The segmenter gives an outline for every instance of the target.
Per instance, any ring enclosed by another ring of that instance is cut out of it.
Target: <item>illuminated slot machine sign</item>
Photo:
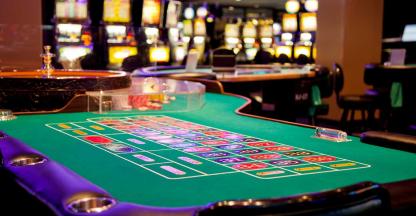
[[[150,54],[149,59],[151,63],[168,63],[170,60],[170,52],[169,47],[165,46],[158,46],[156,47],[150,47],[149,54]]]
[[[198,60],[201,61],[203,60],[204,56],[205,47],[206,27],[205,19],[200,17],[195,19],[194,20],[194,35],[193,40],[195,47],[195,48],[198,52]]]
[[[240,26],[237,24],[226,24],[225,27],[225,44],[227,49],[229,49],[233,50],[236,55],[239,51],[239,50],[238,46],[241,42],[239,38],[240,34]]]
[[[88,21],[88,11],[87,13],[88,4],[87,0],[57,0],[55,4],[56,30],[56,34],[58,61],[61,62],[66,69],[71,69],[80,68],[78,61],[80,57],[84,56],[92,52],[92,46],[93,48],[91,33],[89,30]]]
[[[129,56],[136,55],[138,51],[136,46],[137,44],[135,38],[133,29],[130,23],[131,19],[131,15],[130,13],[131,9],[130,0],[105,0],[104,3],[103,20],[105,23],[105,28],[107,37],[108,51],[108,67],[112,69],[118,69],[121,65],[124,59]]]
[[[243,28],[243,39],[245,50],[247,57],[248,60],[253,60],[258,50],[255,46],[257,34],[257,30],[255,25],[253,23],[249,22],[245,24]]]
[[[161,13],[161,0],[143,0],[142,21],[142,26],[154,26],[158,27],[160,25]]]
[[[282,24],[282,28],[284,32],[296,32],[298,29],[298,24],[297,15],[295,14],[289,14],[287,13],[283,15]]]
[[[261,45],[262,48],[269,52],[273,55],[274,54],[274,50],[270,47],[272,47],[273,39],[273,29],[272,25],[266,24],[262,25],[261,25],[259,29],[259,33]]]
[[[87,10],[88,3],[87,0],[57,0],[55,6],[56,18],[58,19],[79,20],[84,20],[88,19],[88,15]]]

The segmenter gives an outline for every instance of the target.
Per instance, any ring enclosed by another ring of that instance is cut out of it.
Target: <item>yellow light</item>
[[[104,5],[103,20],[106,22],[121,22],[125,23],[130,22],[130,1],[122,0],[106,0],[104,1]]]
[[[309,41],[313,40],[312,39],[312,34],[307,32],[304,32],[300,34],[300,40],[304,42]]]
[[[196,18],[194,21],[194,34],[197,35],[206,35],[206,29],[205,20],[201,18]]]
[[[226,38],[231,37],[239,37],[240,34],[239,29],[239,25],[235,24],[226,24],[225,27],[225,36]]]
[[[256,27],[250,22],[248,22],[244,25],[243,30],[243,37],[245,37],[256,38],[257,36],[257,32]]]
[[[297,58],[301,55],[305,55],[306,57],[310,58],[311,54],[311,48],[310,46],[306,46],[298,45],[299,46],[295,46],[294,52],[295,58]]]
[[[296,14],[287,14],[287,13],[283,15],[283,31],[288,32],[293,32],[297,31],[298,26],[297,22],[297,18]]]
[[[208,23],[211,23],[215,20],[211,17],[209,17],[206,19]]]
[[[60,60],[69,61],[74,61],[79,58],[86,55],[91,52],[91,49],[87,47],[77,46],[65,46],[67,47],[63,47],[59,48],[59,54]]]
[[[318,11],[319,5],[318,0],[306,0],[305,4],[304,5],[306,10],[310,12],[314,12]]]
[[[109,61],[110,65],[119,66],[125,58],[137,54],[137,49],[136,47],[120,46],[111,46],[109,49]]]
[[[144,0],[143,4],[142,19],[143,26],[150,25],[159,25],[160,21],[161,5],[160,0]]]
[[[316,31],[317,27],[317,22],[316,13],[302,13],[301,16],[301,26],[300,24],[301,31],[309,32],[312,31]]]
[[[198,17],[203,18],[204,18],[208,15],[208,11],[206,7],[202,6],[198,8],[196,13]]]
[[[278,57],[283,54],[284,54],[290,58],[292,57],[292,47],[290,46],[277,46],[275,53],[276,57]]]
[[[298,12],[300,8],[300,4],[298,0],[288,0],[285,5],[285,8],[288,13],[296,13]]]
[[[194,44],[203,44],[205,40],[205,38],[201,36],[196,36],[193,38]]]
[[[186,36],[192,36],[193,32],[193,25],[192,20],[191,20],[187,19],[189,20],[184,20],[183,23],[184,26],[183,30],[183,34]]]
[[[185,9],[184,12],[184,17],[187,19],[193,19],[195,15],[194,9],[191,7],[189,7]]]
[[[149,53],[150,51],[150,62],[154,63],[155,62],[169,62],[169,48],[167,47],[151,47]]]
[[[293,34],[291,33],[283,33],[281,37],[282,39],[282,41],[292,41],[293,37]]]
[[[183,61],[183,60],[186,55],[186,51],[184,47],[180,46],[179,46],[175,48],[175,58],[176,62],[180,62]]]

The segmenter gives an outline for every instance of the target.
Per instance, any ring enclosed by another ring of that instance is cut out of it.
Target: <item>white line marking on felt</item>
[[[252,176],[259,179],[266,179],[281,178],[293,176],[307,175],[323,173],[345,171],[372,167],[370,165],[355,161],[333,156],[338,160],[329,162],[338,162],[347,161],[354,162],[362,166],[360,167],[344,168],[340,169],[334,168],[321,163],[317,163],[305,161],[301,159],[308,155],[297,157],[286,155],[284,155],[286,158],[304,161],[303,162],[300,166],[315,165],[320,167],[324,167],[331,170],[307,173],[302,173],[291,170],[282,166],[268,167],[264,169],[246,170],[239,170],[225,164],[210,160],[215,158],[207,158],[187,152],[181,151],[181,148],[173,148],[168,145],[133,134],[97,122],[105,119],[108,120],[118,120],[131,125],[132,123],[125,120],[137,119],[138,116],[151,122],[166,126],[173,127],[180,129],[187,129],[186,127],[176,125],[172,125],[163,121],[162,122],[155,120],[155,117],[161,117],[170,119],[173,121],[195,125],[227,132],[249,138],[255,138],[260,140],[255,142],[272,142],[281,145],[290,146],[302,151],[307,151],[324,156],[332,156],[326,154],[274,141],[267,140],[245,135],[230,131],[204,125],[171,117],[163,115],[133,115],[135,116],[115,117],[108,117],[90,118],[83,122],[75,122],[55,123],[52,125],[63,124],[71,124],[80,127],[76,129],[85,129],[99,135],[106,137],[105,135],[114,135],[125,134],[143,139],[154,144],[169,148],[170,149],[144,150],[111,137],[107,137],[142,151],[139,152],[145,152],[164,159],[171,162],[162,162],[159,164],[172,163],[185,167],[203,175],[186,176],[175,178],[168,177],[151,169],[152,172],[169,179],[182,179],[225,174],[242,173]],[[201,159],[234,170],[229,172],[221,172],[208,174],[192,168],[173,160],[161,156],[157,154],[157,151],[172,151],[170,150],[178,151]],[[78,125],[75,123],[86,123],[88,122],[98,124],[104,127],[113,130],[120,131],[120,133],[107,134],[103,135],[96,131],[89,130],[89,129]],[[262,177],[248,172],[260,171],[274,168],[280,169],[293,174],[271,177]],[[120,156],[120,154],[129,154],[127,153],[119,153],[115,154],[105,149],[99,147],[84,140],[60,130],[57,129],[46,124],[46,126],[80,140],[119,157],[134,164],[146,169],[144,166],[148,166],[160,163],[150,163],[141,165]],[[168,134],[192,143],[196,142],[201,145],[206,146],[196,141],[190,139],[176,136],[175,135],[165,131],[160,131],[141,125],[135,124],[141,128],[148,129],[159,132],[163,134]],[[249,158],[250,155],[240,155],[228,149],[215,150],[231,153],[226,157],[231,157],[235,156]],[[281,154],[261,148],[253,146],[249,146],[249,148],[262,150],[262,153]],[[266,163],[263,161],[250,158],[252,161],[246,163],[257,162]],[[229,141],[229,144],[241,144],[232,140],[224,139]],[[214,137],[217,139],[223,139],[221,138],[204,134],[204,136],[210,137]],[[199,130],[192,129],[187,130],[200,133]],[[242,144],[248,145],[247,142]]]

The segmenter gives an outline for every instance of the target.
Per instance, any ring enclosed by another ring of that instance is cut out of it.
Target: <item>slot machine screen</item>
[[[197,35],[202,36],[206,35],[206,27],[205,20],[201,18],[198,18],[194,20],[194,34]]]
[[[288,58],[292,58],[292,46],[279,46],[276,48],[275,55],[277,57],[278,57],[283,54],[287,56]]]
[[[150,57],[149,58],[151,63],[156,63],[169,62],[170,58],[169,48],[167,47],[161,46],[163,47],[151,47],[149,53],[150,53]]]
[[[82,25],[78,24],[61,23],[57,25],[58,37],[58,42],[79,42],[81,41]]]
[[[56,17],[59,19],[65,18],[76,19],[88,19],[87,6],[88,5],[87,0],[57,0],[55,5]]]
[[[193,29],[192,20],[184,20],[183,23],[184,27],[183,30],[183,34],[186,36],[192,36],[193,32]]]
[[[107,42],[110,43],[118,43],[123,42],[123,40],[126,36],[127,28],[126,26],[118,25],[108,25],[106,27],[105,26],[108,37]]]
[[[301,21],[300,28],[302,32],[309,32],[316,31],[317,26],[317,22],[316,13],[302,13],[301,16]]]
[[[225,36],[228,37],[234,38],[238,38],[240,34],[239,29],[239,25],[235,24],[226,24],[225,27]]]
[[[261,28],[260,29],[259,33],[260,37],[268,38],[272,38],[273,36],[273,29],[272,25],[263,25],[259,27]]]
[[[283,31],[288,32],[296,32],[298,27],[297,19],[297,15],[295,14],[285,14],[284,13],[282,22],[283,24]]]
[[[168,7],[167,9],[166,24],[166,28],[176,28],[177,26],[181,10],[181,2],[177,1],[169,1]]]
[[[113,46],[109,47],[109,64],[112,65],[121,65],[124,59],[130,56],[135,55],[138,53],[137,49],[136,47],[124,46]]]
[[[309,46],[303,46],[299,45],[301,46],[295,46],[294,51],[294,56],[296,59],[299,58],[300,55],[304,55],[309,58],[310,58],[311,54],[311,47]]]
[[[79,58],[88,54],[91,53],[91,49],[90,47],[78,46],[64,46],[59,48],[58,49],[59,57],[59,61],[74,61]]]
[[[161,0],[145,0],[143,1],[142,20],[142,26],[158,26],[160,25],[161,11]]]
[[[125,23],[130,22],[130,1],[128,0],[105,0],[104,3],[104,7],[103,18],[104,22]]]
[[[243,37],[254,38],[258,37],[257,36],[257,32],[255,27],[252,23],[248,23],[244,26],[243,31]]]

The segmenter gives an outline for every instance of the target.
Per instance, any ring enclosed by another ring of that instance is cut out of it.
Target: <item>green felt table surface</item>
[[[253,177],[242,172],[232,172],[227,174],[209,175],[192,178],[169,179],[156,174],[120,157],[86,143],[46,126],[47,124],[71,122],[83,122],[87,119],[106,116],[113,117],[134,116],[147,113],[143,112],[130,112],[114,115],[109,114],[81,113],[18,116],[16,120],[4,122],[0,122],[0,129],[67,167],[107,191],[118,200],[151,206],[170,207],[176,207],[204,205],[210,202],[231,199],[264,198],[279,197],[311,192],[316,192],[356,183],[362,181],[373,181],[379,183],[383,183],[407,179],[416,177],[416,154],[369,145],[360,142],[358,138],[351,136],[352,142],[339,143],[313,138],[314,130],[307,128],[243,116],[235,114],[235,109],[246,103],[244,99],[231,96],[207,93],[205,97],[206,105],[198,110],[187,112],[161,112],[156,115],[163,115],[183,120],[280,143],[317,152],[324,154],[357,162],[361,164],[370,165],[358,169],[334,171],[267,179]],[[202,161],[207,172],[225,167],[198,159]],[[167,157],[181,155],[180,151],[165,151],[163,156]]]

